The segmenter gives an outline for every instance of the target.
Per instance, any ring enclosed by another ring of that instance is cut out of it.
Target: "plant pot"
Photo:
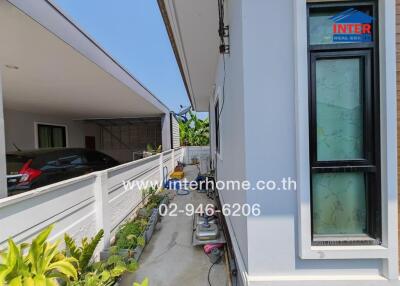
[[[162,213],[161,207],[168,207],[169,203],[170,199],[169,201],[169,197],[170,196],[166,195],[165,196],[161,202],[160,203],[158,207],[158,211],[159,217],[158,215],[158,220],[161,221],[162,217],[161,215],[160,217],[160,213]]]
[[[159,219],[159,212],[158,208],[154,208],[156,209],[153,209],[151,216],[150,216],[148,224],[144,233],[144,235],[146,243],[148,243],[150,240],[154,232],[155,226],[157,223]]]

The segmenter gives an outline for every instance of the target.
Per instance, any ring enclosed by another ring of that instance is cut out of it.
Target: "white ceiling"
[[[172,29],[182,63],[188,87],[194,102],[195,108],[199,111],[208,111],[209,99],[213,92],[219,53],[218,20],[218,11],[217,0],[164,0]]]
[[[45,114],[69,116],[76,119],[93,118],[152,116],[165,113],[166,108],[154,103],[154,97],[143,88],[138,93],[85,57],[75,49],[5,0],[0,0],[0,63],[5,65],[18,66],[17,70],[4,67],[2,73],[4,108]],[[146,101],[146,96],[151,99]],[[148,93],[143,96],[144,91]]]

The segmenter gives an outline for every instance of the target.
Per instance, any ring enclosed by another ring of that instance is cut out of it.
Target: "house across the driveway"
[[[400,1],[390,0],[200,0],[158,0],[188,94],[195,110],[210,112],[212,157],[218,181],[248,181],[255,189],[236,191],[219,188],[220,199],[223,206],[260,206],[260,212],[249,216],[229,214],[226,218],[232,252],[236,260],[237,285],[302,286],[356,286],[399,285],[397,147],[398,122],[396,104],[396,31],[400,18]],[[285,188],[285,180],[296,181],[295,188]],[[272,182],[269,188],[260,188],[259,182]]]
[[[171,146],[171,123],[172,117],[168,108],[86,34],[49,1],[0,0],[0,62],[2,66],[0,73],[0,97],[2,104],[0,115],[0,166],[1,180],[0,197],[5,195],[5,152],[57,147],[82,147],[99,150],[122,162],[132,161],[135,152],[144,151],[149,143],[155,149],[161,145],[165,151],[178,146]]]

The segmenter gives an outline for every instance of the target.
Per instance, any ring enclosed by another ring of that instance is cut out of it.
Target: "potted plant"
[[[138,211],[137,217],[133,220],[129,221],[120,227],[115,237],[115,243],[114,247],[119,255],[133,258],[137,260],[140,258],[145,246],[151,239],[156,225],[159,220],[159,208],[161,204],[167,204],[169,200],[167,195],[161,194],[156,194],[154,189],[150,189],[143,191],[144,199],[147,198],[147,202],[145,206]],[[102,259],[105,259],[110,256],[110,250],[106,250],[101,252]]]

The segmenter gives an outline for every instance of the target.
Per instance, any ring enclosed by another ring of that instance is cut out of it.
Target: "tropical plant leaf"
[[[9,286],[22,286],[22,278],[23,277],[19,276],[14,278],[10,281]]]
[[[107,282],[111,277],[111,273],[109,271],[105,270],[100,274],[102,282]]]
[[[47,269],[50,270],[55,270],[65,275],[66,276],[75,280],[78,278],[77,271],[75,267],[68,261],[56,261],[58,262],[51,263],[48,267]]]
[[[29,277],[26,277],[23,282],[23,286],[35,286],[33,278]]]
[[[96,248],[99,243],[104,235],[104,230],[101,229],[90,242],[86,241],[86,242],[82,249],[81,255],[79,259],[79,266],[82,271],[83,271],[87,268]]]
[[[133,286],[149,286],[149,282],[148,278],[146,278],[140,283],[134,282]]]
[[[127,271],[130,272],[135,272],[139,267],[139,265],[137,261],[133,260],[131,260],[127,265]]]
[[[45,243],[54,227],[54,225],[51,225],[45,229],[34,239],[32,243],[34,242],[38,244],[39,245],[41,245]]]
[[[69,236],[69,235],[65,233],[64,236],[64,240],[66,248],[65,251],[66,255],[69,256],[73,257],[78,260],[80,260],[79,259],[81,255],[81,251],[77,245],[76,244],[73,238]]]

